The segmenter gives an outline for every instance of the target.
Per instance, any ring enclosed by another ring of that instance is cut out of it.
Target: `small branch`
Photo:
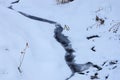
[[[20,62],[19,66],[18,67],[19,72],[22,73],[21,67],[24,59],[27,48],[29,48],[29,46],[27,42],[26,45],[24,49],[23,50],[22,52],[21,50]]]
[[[103,62],[102,66],[104,66],[108,61],[108,60],[104,62]]]
[[[98,35],[95,35],[87,37],[88,41],[89,40],[93,38],[99,38],[101,36]]]
[[[19,1],[21,0],[17,0],[13,2],[10,3],[13,4],[19,3]]]
[[[115,66],[111,69],[113,69],[117,68],[117,66]]]

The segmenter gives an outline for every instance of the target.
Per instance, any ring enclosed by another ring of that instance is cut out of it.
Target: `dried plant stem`
[[[19,72],[22,73],[21,68],[25,55],[27,48],[29,48],[28,43],[26,43],[26,45],[24,49],[22,50],[24,51],[21,51],[20,59],[20,63],[18,67]]]
[[[120,22],[116,23],[109,29],[109,32],[113,30],[113,33],[117,33],[118,30],[120,26]]]
[[[69,31],[70,29],[71,28],[67,25],[64,25],[64,30],[65,30]]]

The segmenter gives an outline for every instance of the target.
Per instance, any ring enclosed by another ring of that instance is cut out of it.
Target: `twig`
[[[115,66],[111,69],[113,69],[117,68],[117,66]]]
[[[103,62],[102,66],[104,66],[108,61],[108,60],[104,62]]]
[[[21,67],[24,59],[27,48],[29,48],[29,46],[27,42],[26,45],[24,49],[23,50],[22,52],[21,50],[20,62],[19,66],[18,67],[19,72],[22,73]]]
[[[10,3],[12,4],[19,3],[20,0],[16,0],[16,1]]]
[[[95,35],[87,37],[88,40],[94,38],[99,38],[101,36],[98,35]]]

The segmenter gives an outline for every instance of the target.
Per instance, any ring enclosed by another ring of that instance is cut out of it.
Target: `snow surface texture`
[[[49,22],[54,23],[58,22],[62,25],[63,24],[67,24],[70,28],[69,32],[63,31],[63,34],[68,35],[70,39],[69,39],[64,41],[69,43],[69,40],[72,42],[68,45],[71,49],[71,44],[76,52],[74,52],[76,56],[75,58],[76,62],[82,65],[87,63],[85,62],[91,62],[98,65],[102,67],[102,70],[99,71],[94,68],[90,68],[86,71],[87,70],[83,71],[84,75],[77,74],[70,78],[72,80],[80,79],[85,80],[92,80],[96,79],[103,80],[118,80],[120,73],[119,59],[120,53],[119,54],[120,42],[119,17],[118,18],[119,12],[119,0],[115,1],[111,0],[96,0],[88,1],[80,0],[82,1],[77,0],[65,5],[56,5],[53,0],[48,0],[48,2],[44,1],[35,0],[34,3],[32,0],[18,1],[18,3],[11,6],[12,0],[4,1],[5,0],[0,0],[0,37],[0,64],[1,64],[0,69],[0,80],[37,80],[41,79],[46,80],[65,80],[71,73],[69,68],[64,60],[65,53],[62,47],[58,43],[53,37],[54,33],[53,32],[55,27],[52,25],[36,21],[25,17],[30,15],[23,15],[24,13],[38,16],[43,17],[46,19],[55,21],[57,22]],[[18,68],[21,61],[21,56],[24,52],[24,60],[21,66],[21,74]],[[17,11],[10,10],[6,7],[12,8]],[[28,44],[28,48],[24,47],[25,44]],[[60,33],[59,37],[64,37]],[[95,35],[100,37],[90,37]],[[63,45],[66,51],[65,47],[67,44]],[[67,52],[66,55],[70,55]]]

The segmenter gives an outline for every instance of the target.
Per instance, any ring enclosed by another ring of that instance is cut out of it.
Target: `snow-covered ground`
[[[99,72],[94,69],[89,69],[90,73],[83,75],[77,74],[70,79],[71,80],[91,80],[90,76],[97,72],[99,73],[99,80],[106,80],[104,77],[109,76],[107,80],[118,80],[120,77],[120,31],[119,27],[120,23],[120,17],[119,19],[120,9],[119,0],[76,0],[67,4],[59,5],[56,4],[55,0],[20,0],[20,2],[12,5],[14,9],[15,10],[12,10],[8,8],[14,0],[0,0],[0,80],[65,80],[71,73],[71,72],[64,59],[65,51],[61,45],[53,38],[55,26],[54,25],[30,19],[22,15],[15,11],[21,11],[28,14],[47,19],[52,20],[58,22],[64,26],[64,25],[68,25],[70,29],[69,31],[66,30],[62,33],[68,36],[71,43],[76,52],[74,54],[76,55],[75,59],[76,63],[80,63],[80,64],[88,62],[92,62],[102,67],[103,69]],[[19,72],[18,67],[22,58],[20,57],[22,56],[21,52],[24,51],[25,47],[26,47],[26,43],[28,43],[28,47],[26,48],[25,53],[24,59],[21,67],[22,73]],[[96,18],[96,14],[100,18],[105,20],[104,24],[101,25],[99,22],[95,21]],[[93,38],[89,40],[86,38],[93,35],[98,35],[101,37],[97,38]],[[115,60],[119,61],[115,64],[110,65],[109,62]],[[92,51],[91,49],[93,46],[96,51],[96,52]],[[106,61],[105,67],[101,65]],[[119,30],[115,33],[113,32],[115,29]]]

